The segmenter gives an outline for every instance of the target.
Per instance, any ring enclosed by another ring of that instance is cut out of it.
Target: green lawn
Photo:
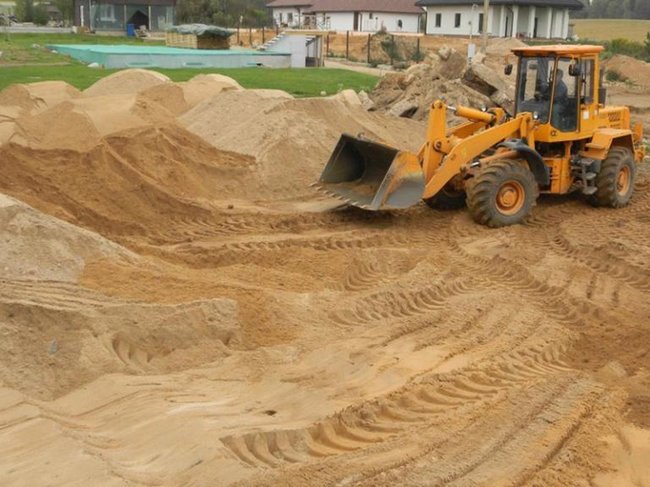
[[[49,52],[44,46],[48,44],[67,44],[74,43],[97,44],[131,44],[144,42],[133,38],[86,35],[12,34],[8,42],[2,35],[0,46],[0,90],[14,83],[26,83],[49,80],[63,80],[80,89],[85,89],[96,81],[116,71],[104,69],[92,69],[65,56]],[[371,91],[379,79],[374,76],[345,70],[320,68],[299,69],[239,68],[231,69],[155,69],[169,77],[174,81],[184,81],[202,73],[219,73],[235,78],[244,88],[263,88],[284,90],[296,96],[318,96],[322,92],[332,94],[344,89],[364,90]]]

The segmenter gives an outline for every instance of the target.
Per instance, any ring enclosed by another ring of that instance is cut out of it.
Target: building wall
[[[453,6],[427,7],[427,23],[426,34],[470,36],[470,30],[474,35],[478,35],[479,19],[479,15],[483,13],[482,2],[481,5],[472,12],[472,6]],[[440,27],[436,27],[436,14],[441,14],[441,23]],[[459,28],[455,26],[456,13],[461,15]],[[488,32],[491,33],[494,24],[488,19]],[[490,13],[489,17],[494,18],[495,7],[490,7]]]
[[[90,3],[86,0],[75,0],[75,25],[85,27],[95,31],[126,31],[126,24],[136,12],[140,12],[148,17],[147,28],[153,31],[163,31],[174,24],[175,16],[175,7],[162,5],[149,5],[145,3],[138,5],[126,5],[99,1]]]
[[[532,37],[535,30],[535,19],[537,19],[537,28],[536,33],[538,38],[564,38],[568,36],[569,13],[568,9],[560,9],[548,7],[522,7],[510,5],[490,6],[490,18],[488,22],[488,33],[493,36],[504,37],[508,36],[515,37],[519,36]],[[427,34],[469,36],[471,30],[473,34],[478,35],[479,15],[483,10],[480,5],[472,12],[471,6],[459,6],[427,7]],[[457,13],[461,14],[461,22],[459,27],[455,27],[455,17]],[[440,27],[436,27],[436,14],[442,14]],[[469,25],[472,18],[474,18],[472,27]]]
[[[273,8],[272,13],[274,21],[274,24],[279,26],[285,24],[290,27],[299,27],[302,23],[302,7],[284,7],[282,8]],[[293,20],[289,21],[289,18],[290,14]]]
[[[419,21],[420,16],[416,14],[406,14],[390,13],[358,12],[359,18],[357,31],[368,32],[376,32],[380,30],[384,27],[388,32],[397,32],[418,33]],[[321,12],[316,14],[316,18],[317,24],[323,28],[339,31],[355,31],[354,24],[355,12]],[[276,19],[276,11],[288,9],[273,9],[273,15]]]

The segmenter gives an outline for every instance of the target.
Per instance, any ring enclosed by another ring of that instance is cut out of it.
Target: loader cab
[[[515,109],[516,113],[530,112],[539,124],[537,139],[551,142],[580,138],[581,125],[586,124],[597,115],[598,97],[595,92],[597,81],[595,75],[598,65],[598,54],[603,48],[599,46],[562,46],[543,46],[517,49],[513,51],[519,58],[516,90]]]

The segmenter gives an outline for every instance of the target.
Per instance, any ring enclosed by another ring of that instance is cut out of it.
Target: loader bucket
[[[318,181],[315,185],[327,194],[340,198],[350,204],[367,210],[398,209],[410,207],[421,200],[425,185],[423,173],[416,156],[412,153],[399,151],[397,149],[361,138],[343,134],[340,139]]]

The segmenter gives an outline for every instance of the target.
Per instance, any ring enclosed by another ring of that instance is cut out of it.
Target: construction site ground
[[[131,70],[110,75],[82,92],[60,81],[11,86],[0,93],[0,471],[1,485],[212,486],[216,485],[351,486],[437,485],[650,486],[650,168],[641,164],[632,204],[620,210],[593,208],[580,195],[542,196],[527,224],[492,230],[474,223],[466,210],[443,212],[421,205],[403,211],[372,213],[344,206],[310,189],[342,131],[415,151],[426,136],[424,122],[365,110],[361,97],[347,90],[331,97],[297,99],[276,90],[245,90],[227,77],[207,75],[178,84],[152,72]],[[630,104],[636,120],[649,121],[645,92],[621,82],[609,91]]]

